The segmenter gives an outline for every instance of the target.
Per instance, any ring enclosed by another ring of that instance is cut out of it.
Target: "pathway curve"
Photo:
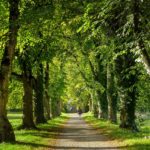
[[[112,144],[114,142],[99,133],[93,128],[90,126],[81,118],[76,114],[71,114],[70,117],[69,121],[65,124],[64,128],[61,132],[57,139],[56,144],[53,148],[56,150],[103,150],[115,150],[118,148]]]

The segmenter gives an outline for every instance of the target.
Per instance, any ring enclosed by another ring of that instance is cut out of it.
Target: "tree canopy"
[[[80,108],[85,112],[92,111],[95,117],[108,120],[114,123],[118,123],[117,112],[120,116],[120,127],[135,131],[139,130],[136,123],[136,113],[146,112],[150,110],[150,103],[149,99],[150,95],[150,36],[149,32],[150,26],[150,4],[148,0],[135,0],[131,1],[125,0],[100,0],[88,0],[84,1],[74,0],[1,0],[0,5],[0,142],[7,141],[15,141],[15,136],[11,125],[7,117],[7,110],[19,109],[23,111],[23,120],[20,128],[36,128],[36,124],[45,122],[49,119],[60,115],[62,111],[69,112],[73,112]]]

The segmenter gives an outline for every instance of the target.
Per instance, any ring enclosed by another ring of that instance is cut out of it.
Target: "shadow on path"
[[[71,114],[70,116],[70,120],[66,123],[63,130],[62,130],[57,138],[57,142],[54,149],[82,149],[80,150],[85,149],[111,149],[115,150],[116,149],[120,149],[115,145],[113,144],[113,140],[108,139],[107,137],[98,133],[97,130],[88,125],[83,119],[76,114]]]
[[[85,146],[79,147],[75,147],[71,146],[69,147],[63,146],[59,146],[47,145],[39,144],[31,143],[21,142],[17,141],[16,144],[22,145],[26,145],[31,146],[37,148],[44,148],[58,150],[71,150],[69,149],[74,150],[92,150],[105,149],[103,150],[109,149],[107,150],[111,149],[109,150],[114,150],[114,147],[95,147],[97,148],[91,147],[83,147]],[[119,149],[124,149],[127,147],[116,147]]]
[[[115,150],[116,148],[116,147],[112,147],[113,146],[109,147],[102,147],[104,146],[93,148],[95,147],[86,147],[84,146],[80,147],[72,146],[68,147],[64,146],[59,146],[47,145],[39,144],[31,143],[19,142],[19,141],[15,143],[21,145],[26,145],[31,146],[37,148],[41,148],[53,150],[103,150],[101,149],[106,150]],[[134,146],[126,147],[117,147],[118,148],[117,149],[121,150],[125,150],[129,148],[131,150],[143,150],[143,145],[132,145]],[[148,150],[150,145],[144,145],[147,146],[147,150]]]
[[[41,144],[37,142],[38,143],[22,142],[19,141],[15,144],[23,145],[21,146],[26,145],[31,146],[36,149],[40,148],[46,150],[46,149],[53,150],[115,150],[117,149],[124,150],[128,149],[133,150],[143,150],[143,145],[142,145],[139,144],[127,147],[120,147],[117,145],[113,145],[114,141],[107,138],[106,136],[102,135],[95,130],[95,129],[90,126],[81,118],[74,114],[75,115],[70,115],[71,118],[70,118],[66,124],[65,124],[63,129],[59,128],[54,129],[54,131],[51,129],[45,130],[49,132],[50,133],[41,132],[44,130],[39,130],[39,132],[33,133],[35,132],[27,133],[20,133],[23,134],[31,134],[35,136],[40,136],[46,138],[51,138],[51,135],[57,135],[53,137],[55,142],[56,139],[56,143],[54,142],[53,141],[46,144]],[[144,145],[147,149],[150,147],[150,145]],[[59,131],[59,136],[58,134]]]

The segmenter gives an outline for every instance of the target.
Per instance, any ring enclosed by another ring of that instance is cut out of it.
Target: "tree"
[[[50,71],[49,67],[49,63],[47,62],[46,61],[45,74],[45,88],[44,93],[45,91],[44,105],[46,114],[46,118],[48,121],[51,117],[50,101],[49,88],[49,71]]]
[[[51,114],[53,118],[59,116],[60,116],[62,108],[61,105],[62,107],[62,100],[61,96],[62,96],[64,92],[64,88],[65,84],[64,82],[65,74],[63,69],[64,61],[60,61],[64,58],[61,58],[57,56],[55,56],[52,61],[50,65],[50,72],[51,76],[49,84],[50,101],[51,109]]]
[[[117,97],[117,93],[115,81],[115,75],[113,71],[114,71],[114,64],[110,64],[112,63],[108,64],[107,65],[107,92],[108,108],[108,116],[109,120],[113,123],[116,123],[117,121],[117,99],[118,101]]]
[[[116,59],[116,64],[115,64],[117,76],[118,80],[117,79],[118,85],[119,95],[121,103],[121,111],[120,118],[121,122],[120,127],[130,129],[136,131],[137,131],[137,128],[135,122],[135,110],[137,97],[136,90],[137,76],[138,74],[136,68],[136,58],[137,58],[136,54],[133,50],[135,48],[131,45],[133,37],[132,38],[131,34],[133,30],[130,26],[126,27],[126,23],[129,21],[127,17],[131,11],[129,8],[129,6],[128,2],[121,1],[119,2],[115,2],[111,5],[118,5],[110,10],[109,9],[109,14],[111,11],[114,16],[111,19],[111,15],[108,21],[107,19],[108,26],[110,26],[111,32],[112,34],[116,33],[117,34],[116,43],[116,55],[118,52],[118,55]],[[118,12],[122,13],[122,15],[118,16]],[[126,28],[131,28],[131,30],[126,30]],[[122,9],[123,5],[126,9]],[[129,40],[127,39],[131,39],[131,41]]]
[[[10,142],[15,141],[15,136],[11,125],[8,120],[7,116],[6,107],[8,99],[8,91],[9,81],[11,73],[11,68],[16,46],[17,42],[17,35],[19,27],[18,20],[19,22],[19,0],[10,1],[12,0],[9,1],[9,26],[8,35],[8,39],[5,44],[5,49],[3,55],[0,68],[0,104],[1,102],[0,109],[0,142],[6,141],[5,142],[9,141]]]
[[[23,117],[22,126],[21,124],[20,129],[33,129],[31,128],[35,129],[36,128],[34,123],[33,116],[33,87],[34,81],[33,77],[32,70],[31,62],[29,58],[30,58],[30,49],[28,48],[23,51],[25,52],[21,54],[20,58],[18,58],[19,60],[20,66],[22,71],[21,80],[23,83],[24,92],[23,99]]]
[[[35,98],[34,102],[35,104],[34,108],[35,114],[35,121],[37,124],[40,123],[45,123],[46,121],[44,114],[44,74],[43,65],[44,64],[40,63],[37,69],[37,77],[35,81]]]

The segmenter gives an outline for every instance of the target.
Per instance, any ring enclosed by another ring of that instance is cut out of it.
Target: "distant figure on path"
[[[82,114],[82,110],[79,106],[78,113],[80,117]]]

